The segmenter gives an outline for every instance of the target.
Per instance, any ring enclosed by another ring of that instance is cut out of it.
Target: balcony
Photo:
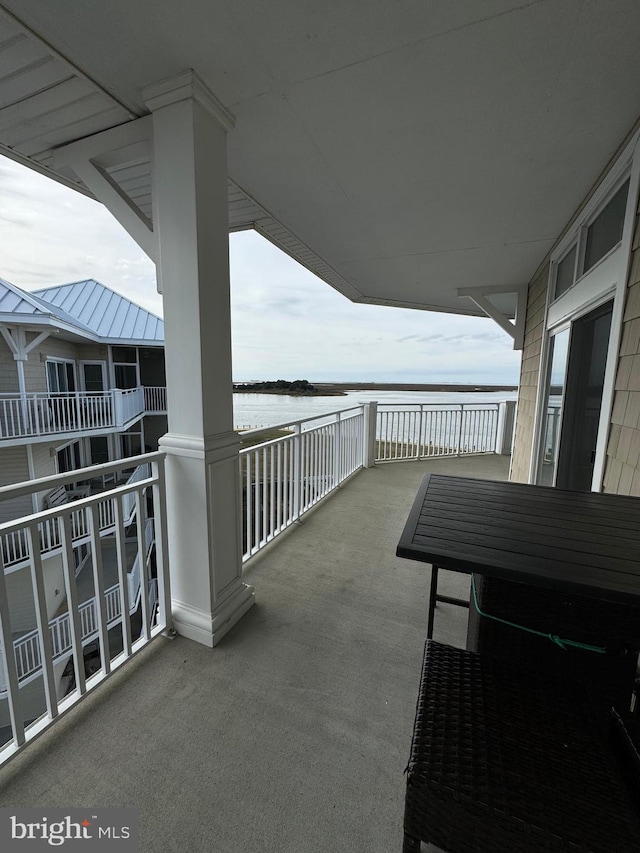
[[[140,850],[212,850],[222,853],[251,849],[282,852],[362,850],[380,853],[401,849],[404,782],[426,624],[429,572],[420,564],[395,558],[395,546],[424,471],[506,479],[509,457],[491,454],[380,465],[353,476],[329,499],[245,565],[246,581],[257,585],[257,603],[213,651],[184,639],[157,639],[0,773],[0,806],[130,806],[140,810]],[[440,605],[437,636],[445,642],[463,645],[466,614],[458,608]],[[449,577],[449,595],[464,592],[465,580],[460,575]]]
[[[79,434],[98,435],[117,430],[124,430],[145,414],[166,414],[166,387],[138,387],[126,390],[114,389],[105,392],[35,393],[22,396],[18,394],[0,394],[0,446],[9,446],[45,440],[49,437],[62,438],[73,437]]]

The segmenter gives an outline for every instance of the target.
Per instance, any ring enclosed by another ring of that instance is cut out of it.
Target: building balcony
[[[377,465],[346,479],[341,488],[246,564],[245,579],[257,587],[257,603],[213,651],[183,638],[158,638],[0,772],[0,806],[128,806],[140,810],[140,851],[214,850],[223,853],[252,849],[285,853],[358,850],[380,853],[401,849],[405,781],[403,773],[408,757],[426,626],[429,580],[425,565],[396,558],[395,548],[424,471],[507,479],[508,457],[493,454]],[[438,638],[453,645],[465,645],[466,610],[439,604]],[[464,594],[467,578],[450,575],[448,594]]]
[[[12,446],[43,441],[53,438],[72,438],[81,435],[100,435],[115,431],[125,430],[145,414],[166,414],[166,387],[138,387],[124,390],[113,389],[103,392],[91,392],[11,394],[0,394],[0,446]]]

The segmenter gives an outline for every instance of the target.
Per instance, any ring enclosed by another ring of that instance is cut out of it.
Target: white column
[[[242,582],[240,525],[239,440],[233,429],[228,234],[226,136],[234,120],[191,71],[176,80],[156,85],[144,93],[153,117],[154,228],[159,237],[158,270],[164,299],[166,368],[168,404],[168,432],[159,442],[167,453],[167,508],[173,620],[178,633],[213,647],[253,604],[253,589]]]

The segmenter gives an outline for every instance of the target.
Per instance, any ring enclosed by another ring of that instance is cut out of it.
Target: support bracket
[[[140,247],[153,261],[157,260],[158,248],[153,223],[109,174],[109,168],[152,160],[153,125],[151,115],[141,118],[63,146],[55,151],[53,164],[56,169],[70,167],[95,196],[102,202]]]
[[[513,350],[522,350],[524,345],[524,335],[527,294],[527,285],[506,285],[502,286],[477,287],[458,289],[458,296],[462,298],[469,298],[489,317],[495,321],[514,341]],[[516,302],[515,317],[512,322],[488,297],[495,295],[516,293]]]

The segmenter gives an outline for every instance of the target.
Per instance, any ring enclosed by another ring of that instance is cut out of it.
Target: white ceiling
[[[268,0],[154,0],[82,2],[75,0],[4,0],[3,5],[38,35],[37,41],[16,20],[0,26],[0,143],[47,166],[54,146],[145,113],[141,89],[192,67],[237,118],[229,137],[230,203],[239,191],[237,227],[262,219],[289,240],[288,252],[299,254],[331,284],[357,300],[478,314],[472,302],[457,297],[457,288],[521,285],[527,282],[640,114],[640,4],[635,0],[417,0]],[[52,85],[43,84],[42,64],[48,51]],[[20,117],[26,114],[36,123],[26,132]],[[27,92],[27,73],[41,87]],[[24,94],[15,94],[18,80],[25,82]]]

